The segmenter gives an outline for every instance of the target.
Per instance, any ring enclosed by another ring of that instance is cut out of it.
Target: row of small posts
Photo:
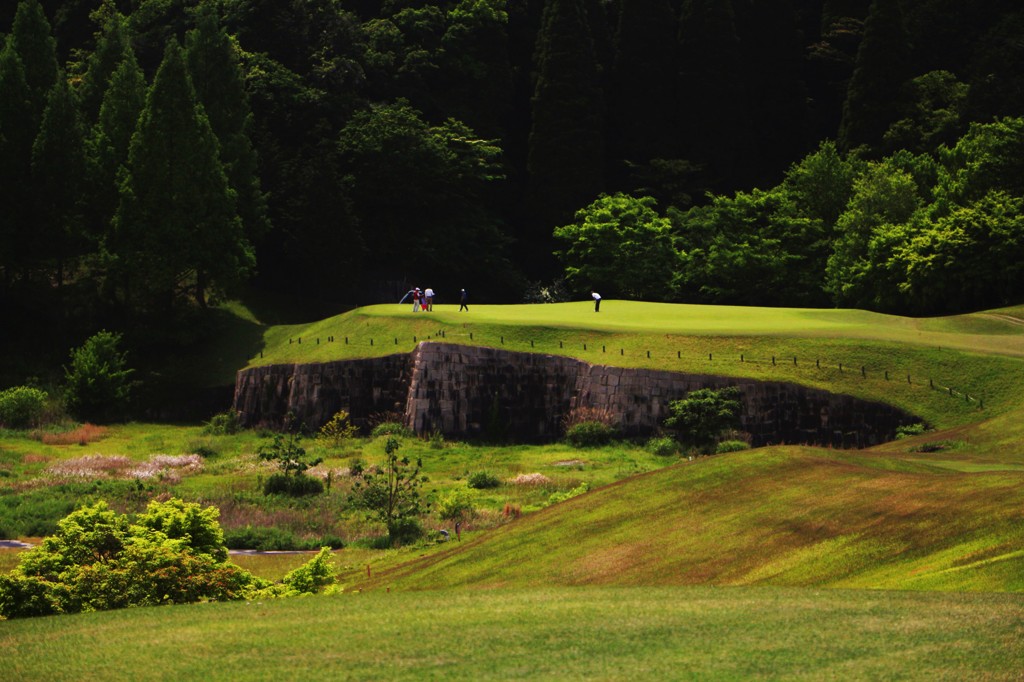
[[[966,401],[977,400],[979,407],[984,408],[984,402],[982,398],[975,398],[964,392],[959,392],[951,387],[939,387],[946,391],[951,397],[955,397],[959,394],[963,396]],[[432,338],[446,338],[446,330],[442,329],[433,334]],[[849,366],[845,366],[839,362],[837,366],[840,373],[851,370]],[[867,378],[868,371],[865,365],[860,365],[860,373],[862,377]],[[745,354],[741,353],[739,357],[741,363],[758,361],[746,358]],[[289,338],[289,344],[302,344],[302,336],[294,339]],[[778,366],[779,357],[772,355],[771,360],[772,366]],[[326,343],[336,343],[336,336],[326,336]],[[891,381],[890,370],[884,370],[884,377],[886,381]],[[345,345],[350,345],[356,342],[345,336],[343,341]],[[792,356],[792,366],[799,366],[798,356]],[[929,378],[929,388],[933,390],[937,388],[933,379]],[[589,351],[589,344],[585,341],[582,345],[582,351]],[[913,385],[911,374],[906,374],[906,380],[908,384]],[[499,345],[505,345],[505,336],[499,335]],[[714,362],[714,354],[708,352],[708,362]],[[815,359],[815,368],[821,369],[821,360]],[[369,337],[369,345],[374,347],[375,343],[374,337]],[[393,344],[397,346],[401,340],[397,337],[393,337]],[[607,345],[602,344],[601,349],[602,353],[607,353]],[[468,333],[470,341],[475,340],[473,331]],[[565,343],[559,340],[559,349],[565,349]],[[535,341],[531,339],[529,343],[531,348],[536,348]],[[646,350],[646,358],[652,358],[651,350]],[[315,337],[315,344],[320,345],[321,337]],[[419,343],[419,338],[414,335],[412,339],[414,343]],[[625,349],[620,347],[620,356],[625,356]],[[682,359],[682,352],[677,350],[677,359]],[[265,357],[261,350],[260,357]]]

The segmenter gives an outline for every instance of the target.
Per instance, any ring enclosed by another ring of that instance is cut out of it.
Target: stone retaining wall
[[[739,387],[743,402],[742,429],[750,434],[754,445],[778,443],[802,443],[848,447],[864,447],[893,439],[897,427],[919,420],[891,406],[785,383],[594,365],[570,358],[424,341],[410,354],[373,359],[256,368],[239,372],[234,401],[246,424],[280,425],[289,411],[311,428],[318,428],[340,409],[348,410],[356,424],[365,425],[372,413],[400,412],[408,426],[420,434],[438,431],[449,437],[484,436],[526,442],[550,441],[561,437],[564,417],[577,406],[607,411],[625,435],[642,436],[652,433],[668,415],[668,403],[700,388]]]

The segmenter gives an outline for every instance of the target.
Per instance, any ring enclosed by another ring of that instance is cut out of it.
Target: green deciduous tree
[[[907,224],[922,204],[918,186],[911,174],[890,162],[871,163],[866,171],[854,183],[853,194],[845,211],[838,219],[836,239],[826,267],[825,287],[837,305],[870,307],[877,306],[877,292],[890,290],[892,282],[877,265],[888,259],[877,254],[878,241],[872,241],[877,232],[883,234],[892,232],[893,227]],[[873,245],[875,249],[874,256],[868,252]]]
[[[389,436],[385,445],[385,460],[377,473],[364,473],[362,480],[355,484],[350,500],[355,507],[365,509],[369,515],[386,526],[392,543],[400,543],[414,538],[420,533],[417,518],[426,509],[419,490],[427,478],[420,476],[422,464],[418,459],[414,465],[407,457],[399,457],[400,440]]]
[[[206,305],[207,293],[229,289],[243,281],[254,265],[251,246],[245,237],[235,207],[235,193],[230,189],[219,154],[219,146],[202,106],[197,102],[180,45],[172,41],[156,74],[130,146],[127,170],[122,183],[111,248],[128,303],[144,310],[166,310],[173,306],[176,296],[188,291],[199,305]]]
[[[656,212],[654,199],[647,197],[638,199],[622,194],[602,196],[585,208],[578,211],[574,222],[554,229],[554,237],[566,246],[556,254],[564,265],[567,283],[580,292],[595,287],[606,295],[658,301],[671,300],[675,293],[675,280],[680,268],[680,260],[669,220]]]

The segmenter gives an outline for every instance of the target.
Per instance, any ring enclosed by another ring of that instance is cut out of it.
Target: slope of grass
[[[358,587],[417,589],[463,586],[488,587],[536,587],[548,585],[684,585],[689,584],[865,587],[891,589],[992,590],[1024,591],[1024,474],[1020,470],[965,473],[919,461],[885,459],[875,453],[843,452],[797,447],[779,447],[698,459],[614,484],[505,526],[482,539],[379,575]],[[1017,462],[1024,462],[1018,447]]]
[[[0,623],[0,646],[6,680],[281,680],[500,680],[519,679],[880,680],[1018,680],[1024,651],[1021,623],[1024,601],[1019,595],[935,594],[841,590],[830,591],[752,588],[548,589],[538,590],[359,594],[262,603],[164,607]]]

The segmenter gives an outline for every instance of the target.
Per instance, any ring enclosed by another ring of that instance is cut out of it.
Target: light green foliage
[[[299,594],[313,594],[334,583],[337,570],[329,547],[322,547],[316,556],[306,563],[288,573],[283,580],[283,584],[292,592]]]
[[[665,427],[676,431],[679,435],[680,440],[706,450],[712,447],[723,432],[740,425],[740,414],[742,406],[739,391],[735,386],[722,389],[699,389],[691,392],[684,398],[670,402],[669,407],[671,415],[664,423]]]
[[[8,618],[175,603],[243,598],[248,591],[267,585],[228,562],[216,509],[201,509],[198,505],[173,499],[164,503],[152,502],[133,524],[127,516],[115,513],[103,502],[74,511],[60,522],[55,533],[24,554],[18,567],[9,576],[0,576],[0,614]]]
[[[725,440],[716,444],[715,449],[715,454],[722,454],[742,451],[750,448],[750,445],[744,441],[740,440]]]
[[[342,410],[334,415],[327,423],[322,426],[317,436],[317,443],[327,447],[340,448],[349,440],[355,437],[358,433],[358,428],[350,422],[349,412]]]
[[[645,445],[645,449],[655,455],[664,457],[679,454],[680,447],[678,442],[674,438],[667,436],[662,436],[649,439]]]
[[[674,279],[679,269],[679,254],[676,248],[669,220],[655,212],[656,201],[652,197],[636,198],[619,193],[614,195],[603,195],[584,209],[578,210],[573,223],[554,229],[554,237],[566,246],[556,254],[565,266],[566,281],[570,288],[581,291],[593,286],[605,295],[659,301],[673,299],[675,292]]]
[[[48,397],[45,391],[37,388],[26,386],[16,386],[0,392],[0,425],[13,429],[23,429],[38,425],[44,414]]]
[[[416,518],[427,508],[420,496],[420,490],[427,477],[419,475],[423,464],[419,459],[413,464],[408,457],[399,457],[398,453],[401,443],[397,438],[388,437],[385,446],[385,460],[378,473],[364,473],[362,479],[354,484],[350,500],[354,507],[364,509],[370,517],[384,524],[387,528],[392,542],[396,543],[412,538],[402,537],[414,532]]]
[[[462,488],[454,488],[441,494],[437,499],[434,506],[434,510],[441,519],[450,521],[461,520],[474,513],[474,494],[469,490]]]
[[[583,483],[578,486],[568,491],[556,492],[551,494],[548,499],[548,504],[556,504],[586,493],[590,489],[588,483]]]
[[[922,204],[916,183],[911,175],[887,162],[870,164],[868,170],[855,181],[853,195],[837,224],[837,237],[826,267],[826,290],[830,292],[836,304],[871,307],[878,296],[878,291],[892,291],[892,277],[883,277],[883,266],[889,258],[878,252],[877,241],[872,251],[872,239],[879,233],[907,223]]]
[[[401,437],[411,437],[414,435],[412,431],[402,423],[394,421],[387,421],[376,425],[371,432],[372,438],[377,438],[390,436]]]
[[[68,410],[74,415],[82,419],[101,422],[119,418],[126,411],[132,388],[131,376],[135,370],[128,369],[126,355],[120,350],[121,334],[102,331],[90,337],[81,347],[71,350],[71,365],[65,368],[66,389],[65,396]]]

